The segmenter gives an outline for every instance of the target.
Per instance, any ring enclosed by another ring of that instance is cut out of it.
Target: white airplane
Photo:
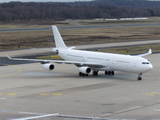
[[[60,63],[73,64],[78,67],[79,75],[80,76],[88,76],[88,74],[92,72],[94,76],[97,76],[99,71],[105,71],[105,74],[108,75],[114,75],[114,71],[118,71],[129,72],[138,74],[138,76],[137,80],[142,80],[142,79],[141,75],[146,72],[150,71],[153,67],[151,63],[146,59],[142,57],[153,53],[151,49],[146,53],[134,56],[130,55],[125,55],[108,53],[96,52],[80,50],[75,50],[74,48],[76,47],[67,47],[64,42],[56,26],[52,26],[56,48],[54,48],[50,51],[56,52],[60,57],[64,59],[65,60],[53,60],[33,59],[26,59],[16,58],[12,58],[7,55],[6,55],[9,59],[14,60],[19,60],[36,61],[41,63],[43,68],[48,70],[52,70],[54,69],[54,65],[51,63],[49,62]]]

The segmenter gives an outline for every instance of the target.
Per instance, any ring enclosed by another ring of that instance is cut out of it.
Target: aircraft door
[[[116,64],[116,57],[113,57],[111,61],[111,64],[114,65]]]
[[[136,59],[134,59],[131,66],[131,72],[133,72],[137,70],[138,68],[137,69],[137,64],[138,60]]]
[[[137,59],[135,59],[133,63],[133,67],[136,68],[137,66]]]

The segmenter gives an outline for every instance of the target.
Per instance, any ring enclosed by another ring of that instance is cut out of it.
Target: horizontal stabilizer
[[[50,52],[55,52],[52,50],[44,49],[36,48],[32,48],[30,49],[37,50]]]
[[[73,47],[69,47],[68,49],[72,49],[76,48],[74,45]]]

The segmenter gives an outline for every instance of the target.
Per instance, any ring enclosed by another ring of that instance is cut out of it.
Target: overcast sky
[[[93,1],[91,0],[0,0],[0,3],[7,2],[15,1],[28,2],[68,2],[81,1]]]

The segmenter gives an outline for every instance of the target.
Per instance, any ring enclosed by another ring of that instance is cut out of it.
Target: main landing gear
[[[105,75],[114,75],[114,71],[105,71]],[[97,76],[98,75],[98,71],[93,71],[93,76]]]
[[[85,74],[81,72],[79,72],[79,76],[88,76],[88,74]]]
[[[114,71],[105,71],[105,75],[114,75],[115,74]],[[142,74],[141,72],[140,75],[139,73],[137,79],[138,81],[142,80],[142,76],[141,78]],[[93,71],[92,75],[93,73],[93,76],[98,76],[98,72],[100,71]],[[79,76],[88,76],[88,74],[85,74],[81,72],[79,72]]]
[[[114,71],[105,71],[105,75],[114,75]]]
[[[137,80],[139,81],[142,80],[142,76],[141,78],[142,73],[138,74]]]
[[[98,71],[93,71],[93,76],[98,76]]]

